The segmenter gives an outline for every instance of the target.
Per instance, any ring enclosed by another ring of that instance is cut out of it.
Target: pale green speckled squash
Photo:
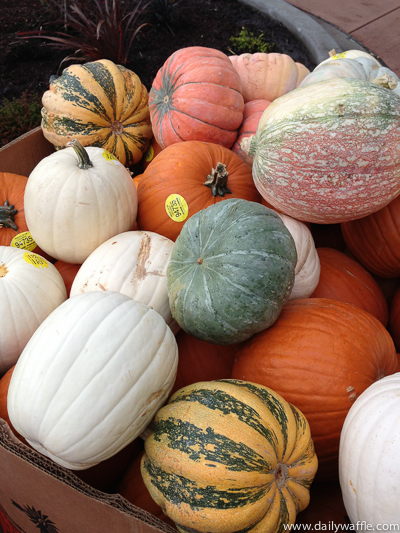
[[[244,341],[255,333],[269,327],[277,318],[293,287],[297,257],[294,240],[277,213],[261,204],[240,199],[227,199],[198,212],[185,223],[173,249],[167,271],[169,299],[172,314],[183,330],[199,339],[218,344],[230,344]]]

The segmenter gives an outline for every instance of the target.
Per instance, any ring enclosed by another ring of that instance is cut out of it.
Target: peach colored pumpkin
[[[303,65],[295,62],[289,55],[277,53],[263,53],[259,52],[253,54],[247,53],[239,55],[228,56],[239,75],[242,83],[242,93],[245,103],[254,100],[260,99],[272,101],[296,88],[310,71]]]
[[[254,100],[247,102],[244,106],[243,121],[238,131],[238,136],[231,150],[235,153],[247,164],[252,167],[253,158],[245,151],[243,149],[241,144],[244,139],[248,138],[252,135],[255,135],[259,121],[264,111],[271,102],[267,100]]]

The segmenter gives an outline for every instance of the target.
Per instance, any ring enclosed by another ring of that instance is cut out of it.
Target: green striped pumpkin
[[[294,281],[297,256],[294,240],[277,213],[261,204],[241,199],[227,199],[200,211],[186,221],[175,243],[167,270],[169,301],[172,314],[182,329],[199,339],[217,344],[231,344],[243,341],[260,331],[272,325],[290,295]]]
[[[80,65],[74,64],[63,71],[62,75],[51,81],[49,90],[44,93],[42,100],[42,130],[45,137],[58,149],[65,147],[69,141],[76,139],[84,146],[101,147],[116,156],[123,165],[129,166],[138,162],[146,151],[153,135],[151,127],[148,103],[148,91],[135,73],[106,59]]]
[[[294,523],[298,512],[303,510],[309,504],[309,489],[317,469],[317,461],[308,423],[303,414],[271,389],[253,383],[236,380],[219,380],[193,384],[179,390],[170,399],[168,403],[157,412],[152,430],[145,440],[145,453],[142,459],[141,468],[143,480],[153,499],[174,522],[181,533],[211,532],[216,533],[269,533],[282,531],[284,526]]]

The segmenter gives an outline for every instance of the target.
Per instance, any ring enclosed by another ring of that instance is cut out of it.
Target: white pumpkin
[[[45,318],[67,298],[66,288],[62,277],[54,265],[38,255],[25,250],[8,246],[0,246],[0,374],[4,373],[15,364],[25,346],[35,331]]]
[[[136,189],[129,171],[113,156],[103,148],[91,147],[84,148],[76,141],[72,146],[56,152],[40,161],[30,175],[25,189],[24,206],[27,225],[38,246],[52,257],[70,263],[82,264],[92,251],[109,238],[124,231],[131,230],[136,220],[138,202]]]
[[[180,329],[172,317],[169,305],[166,271],[174,244],[172,240],[153,232],[147,231],[129,231],[115,236],[109,239],[94,250],[81,266],[71,286],[71,296],[85,292],[98,290],[119,292],[126,295],[151,307],[163,317],[175,333]]]
[[[381,66],[380,62],[376,58],[370,54],[362,50],[348,50],[343,52],[337,53],[334,49],[329,52],[329,56],[326,60],[322,61],[319,65],[321,65],[334,60],[342,58],[349,59],[358,59],[365,58],[373,61],[379,66]]]
[[[288,301],[296,299],[309,297],[314,291],[318,284],[320,275],[320,261],[311,232],[307,225],[293,218],[281,213],[278,213],[284,224],[291,234],[295,242],[297,254],[297,263],[295,269],[295,281]]]
[[[385,377],[369,386],[356,400],[348,412],[341,432],[339,454],[339,474],[343,500],[351,523],[358,526],[360,530],[381,530],[394,531],[400,528],[400,406],[400,372]]]
[[[7,400],[8,413],[12,424],[34,449],[63,466],[75,470],[86,469],[112,456],[138,437],[167,398],[175,381],[178,358],[178,349],[174,335],[163,319],[157,312],[125,295],[114,292],[93,291],[81,294],[68,299],[53,312],[39,327],[23,351],[15,367],[10,383]]]

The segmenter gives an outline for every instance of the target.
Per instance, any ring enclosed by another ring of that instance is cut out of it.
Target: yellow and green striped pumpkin
[[[84,146],[92,146],[101,147],[116,156],[123,165],[129,166],[138,162],[146,151],[153,135],[150,120],[147,89],[134,72],[109,60],[100,60],[81,65],[75,64],[65,69],[60,76],[51,81],[49,90],[44,93],[42,100],[42,128],[44,136],[58,149],[63,148],[75,138]]]
[[[218,380],[198,383],[179,389],[156,415],[152,431],[145,440],[145,453],[142,459],[141,470],[144,482],[154,500],[175,523],[181,533],[211,532],[216,533],[269,533],[282,531],[285,524],[293,524],[299,511],[303,510],[309,504],[309,489],[317,469],[317,459],[307,420],[301,412],[269,388],[249,382],[237,380]]]

